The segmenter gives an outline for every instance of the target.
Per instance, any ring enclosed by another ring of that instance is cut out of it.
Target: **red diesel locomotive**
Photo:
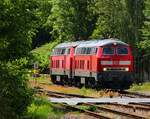
[[[93,87],[100,85],[105,83],[116,82],[119,84],[129,84],[133,82],[133,56],[129,45],[119,40],[115,39],[105,39],[103,40],[81,41],[74,42],[68,43],[62,43],[58,45],[54,48],[52,53],[50,57],[51,62],[50,71],[51,78],[52,82],[56,83],[69,84],[80,86],[81,85],[87,85]]]

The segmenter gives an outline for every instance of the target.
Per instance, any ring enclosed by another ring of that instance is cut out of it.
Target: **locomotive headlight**
[[[107,68],[103,68],[103,71],[107,71]]]
[[[125,71],[129,71],[129,68],[125,68]]]

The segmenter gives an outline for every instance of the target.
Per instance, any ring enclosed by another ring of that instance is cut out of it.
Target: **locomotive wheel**
[[[63,77],[61,76],[53,76],[52,81],[53,83],[59,85],[63,85]]]
[[[85,86],[86,88],[90,88],[90,78],[86,78],[85,82]]]
[[[96,83],[95,78],[90,78],[90,83],[91,87],[90,85],[91,88],[95,88],[97,84]]]
[[[72,86],[73,79],[72,78],[68,78],[67,86],[68,84],[68,86]]]
[[[64,85],[64,76],[61,76],[59,83],[59,85],[65,86]]]
[[[94,78],[87,78],[86,83],[85,81],[85,86],[88,88],[96,88],[97,84],[97,83]]]
[[[68,85],[69,81],[67,76],[64,76],[63,80],[63,84],[66,85]]]
[[[81,80],[78,76],[75,80],[75,85],[78,87],[82,86],[81,85],[80,81],[81,83]]]
[[[56,76],[54,75],[52,75],[51,78],[52,83],[56,84]]]

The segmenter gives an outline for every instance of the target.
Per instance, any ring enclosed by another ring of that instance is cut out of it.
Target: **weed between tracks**
[[[83,110],[87,110],[95,112],[97,109],[95,106],[91,106],[81,105],[77,107]]]
[[[53,104],[48,101],[44,98],[39,98],[39,97],[35,99],[34,99],[30,107],[28,107],[28,118],[26,119],[58,119],[64,115],[65,113],[65,111],[58,106],[60,105],[54,104]]]

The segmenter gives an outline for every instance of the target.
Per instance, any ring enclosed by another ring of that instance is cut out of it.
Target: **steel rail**
[[[119,111],[118,111],[104,107],[103,107],[96,105],[88,103],[83,103],[83,105],[92,106],[94,106],[101,110],[106,111],[117,114],[129,117],[137,119],[147,119],[149,118],[142,115],[133,114],[125,112]]]
[[[87,114],[94,117],[102,119],[113,119],[113,118],[102,115],[101,114],[90,111],[89,110],[81,109],[77,107],[65,104],[61,104],[61,105],[73,110],[79,111]]]
[[[87,96],[75,94],[68,94],[60,92],[52,91],[47,90],[43,89],[35,89],[35,91],[40,92],[47,92],[48,94],[52,94],[63,95],[69,98],[70,97],[71,98],[72,97],[85,98],[94,98],[96,97]]]
[[[150,95],[148,95],[136,92],[122,91],[118,91],[118,93],[122,96],[132,97],[135,98],[133,97],[146,98],[150,98]]]
[[[138,105],[134,105],[128,104],[129,105],[115,103],[107,103],[103,105],[109,105],[118,106],[126,108],[130,108],[133,109],[136,113],[136,109],[140,110],[149,111],[150,111],[150,107],[147,107]]]
[[[133,103],[129,103],[129,105],[138,106],[140,106],[150,108],[150,104],[140,103],[135,103],[131,102]]]

